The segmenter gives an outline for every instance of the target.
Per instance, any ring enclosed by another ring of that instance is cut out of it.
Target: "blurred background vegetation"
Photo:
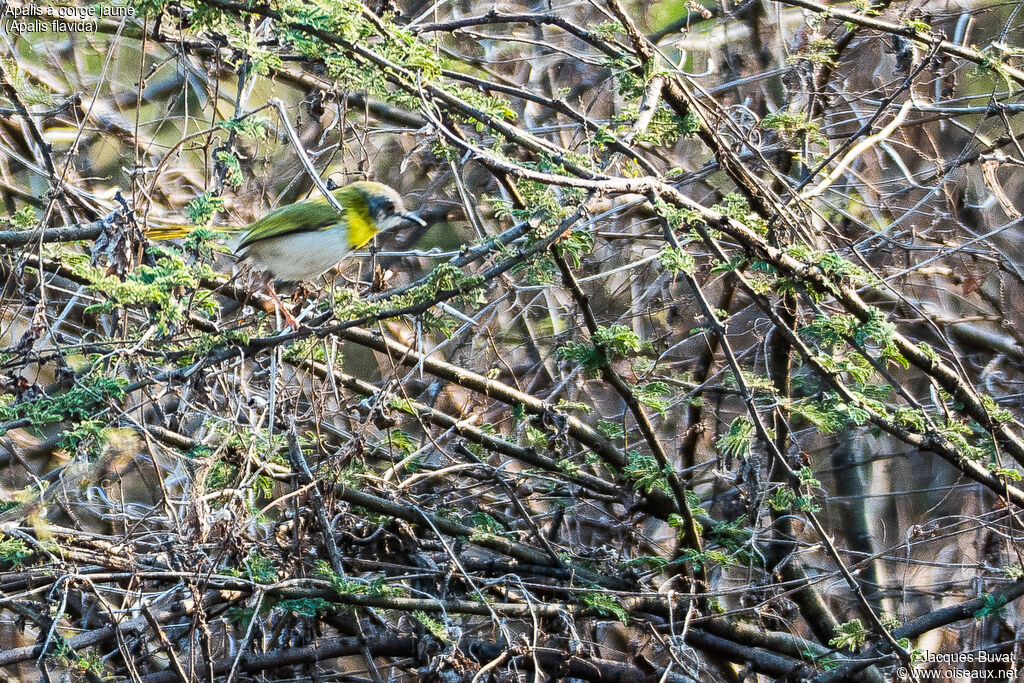
[[[130,5],[5,3],[0,23],[0,340],[0,667],[15,680],[619,681],[890,680],[914,666],[1012,680],[1021,657],[1022,419],[1021,86],[1020,4],[965,0],[822,4],[813,0],[520,2],[385,0],[139,0]],[[381,235],[321,280],[292,287],[284,299],[304,326],[283,331],[271,306],[224,246],[231,229],[318,192],[288,131],[293,129],[316,174],[340,184],[367,178],[392,185],[429,225]],[[151,229],[187,222],[197,229],[183,241],[150,240]]]

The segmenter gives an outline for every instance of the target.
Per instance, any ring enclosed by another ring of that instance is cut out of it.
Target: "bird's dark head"
[[[407,212],[402,198],[393,188],[381,183],[370,181],[359,181],[348,186],[357,191],[365,203],[367,213],[378,231],[385,231],[399,226],[408,221],[414,222],[425,226],[424,221],[413,213]]]

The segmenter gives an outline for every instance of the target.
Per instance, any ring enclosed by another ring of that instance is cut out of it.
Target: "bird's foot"
[[[275,291],[271,283],[267,282],[266,289],[273,300],[277,310],[282,314],[285,319],[285,326],[284,331],[296,331],[300,329],[300,323],[292,314],[278,296]]]
[[[280,308],[281,311],[285,319],[285,326],[283,331],[298,331],[300,328],[300,322],[285,308]]]

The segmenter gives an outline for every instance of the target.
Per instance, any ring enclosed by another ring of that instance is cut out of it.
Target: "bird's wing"
[[[252,224],[239,244],[238,249],[261,240],[296,233],[327,229],[345,220],[343,214],[340,214],[321,196],[316,198],[295,203],[278,208]]]

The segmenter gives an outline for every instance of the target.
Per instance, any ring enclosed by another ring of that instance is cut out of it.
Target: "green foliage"
[[[597,24],[591,25],[589,30],[594,35],[604,40],[609,41],[615,39],[616,35],[624,32],[622,25],[616,21],[606,21]]]
[[[678,249],[666,244],[661,249],[659,253],[659,260],[663,268],[676,275],[681,272],[691,276],[695,274],[696,270],[696,266],[692,255],[682,249]]]
[[[422,308],[438,300],[449,299],[457,303],[472,305],[483,301],[482,296],[485,286],[483,278],[477,275],[468,275],[458,267],[448,263],[438,264],[429,274],[424,283],[389,299],[371,303],[363,301],[351,290],[333,290],[333,308],[336,317],[342,321],[350,321],[377,316],[396,317],[409,309]],[[439,317],[425,310],[418,313],[418,320],[424,329],[438,330],[448,333],[452,328],[448,318]],[[452,296],[455,291],[460,294]]]
[[[937,424],[937,432],[952,443],[962,457],[972,460],[981,460],[991,456],[990,441],[983,436],[980,442],[971,426],[963,421],[952,418],[946,418]]]
[[[599,327],[592,337],[593,346],[570,341],[558,349],[557,353],[560,358],[581,366],[590,374],[595,374],[611,360],[620,357],[639,351],[641,347],[640,339],[628,326],[616,324],[610,327]]]
[[[653,456],[645,455],[631,449],[627,454],[628,462],[622,473],[628,480],[632,481],[636,488],[648,494],[657,489],[666,494],[670,492],[669,486],[665,477],[668,472],[661,468]]]
[[[229,487],[235,483],[237,479],[238,469],[235,465],[222,461],[218,461],[211,466],[204,481],[204,487],[209,490],[222,490]]]
[[[761,128],[777,131],[781,139],[788,140],[806,136],[810,141],[823,144],[827,142],[820,130],[820,124],[808,120],[806,114],[802,112],[791,113],[783,111],[779,111],[765,116],[760,123]]]
[[[803,328],[802,333],[809,339],[816,340],[826,347],[842,346],[849,341],[860,349],[868,342],[873,340],[878,347],[882,358],[895,362],[905,368],[909,367],[909,363],[899,350],[895,342],[896,326],[885,318],[885,313],[874,307],[869,307],[869,319],[859,322],[853,315],[843,314],[827,316],[819,315],[809,324]],[[842,369],[856,373],[857,369],[851,366],[847,366]],[[862,374],[855,379],[866,381],[867,377]]]
[[[215,214],[224,210],[224,202],[223,198],[214,196],[208,191],[195,197],[186,207],[186,212],[189,218],[189,222],[194,225],[207,225],[212,219]]]
[[[258,550],[254,549],[246,558],[244,562],[245,575],[251,580],[258,583],[267,584],[275,582],[277,579],[278,570],[273,560],[263,554]]]
[[[691,111],[687,112],[686,116],[682,117],[661,106],[655,110],[645,130],[639,131],[634,131],[634,126],[639,117],[639,106],[627,106],[613,119],[617,125],[617,133],[624,134],[635,132],[634,141],[647,143],[658,146],[675,144],[680,138],[691,137],[699,131],[699,118]],[[600,136],[595,136],[595,141],[601,140]]]
[[[719,550],[708,549],[698,552],[692,549],[683,549],[679,562],[691,563],[694,567],[699,568],[719,567],[726,568],[737,563],[735,558]]]
[[[559,254],[564,258],[569,258],[577,269],[580,267],[583,257],[592,252],[595,239],[593,234],[587,230],[574,230],[556,243],[556,248]]]
[[[396,25],[390,16],[384,15],[379,23],[370,21],[362,12],[359,3],[348,0],[335,1],[319,0],[286,0],[279,3],[282,19],[278,35],[283,44],[315,62],[323,62],[329,76],[354,91],[361,91],[389,103],[408,108],[415,108],[418,103],[417,97],[400,88],[394,87],[393,81],[383,76],[380,69],[345,46],[373,42],[374,52],[397,68],[408,70],[414,77],[428,81],[437,79],[443,64],[431,43],[416,37],[407,30]]]
[[[447,627],[440,621],[429,616],[425,611],[414,611],[412,616],[432,635],[439,640],[446,642],[451,640]]]
[[[516,118],[517,114],[507,99],[490,95],[477,90],[448,84],[442,86],[477,110],[475,117],[463,116],[455,117],[467,123],[475,123],[477,131],[481,132],[487,129],[487,120],[512,120]]]
[[[716,441],[716,446],[723,455],[744,458],[749,457],[753,443],[754,426],[746,417],[737,417],[731,423],[728,432]]]
[[[216,305],[211,292],[203,290],[198,291],[202,276],[210,277],[214,272],[207,266],[199,266],[187,260],[179,249],[154,245],[148,251],[155,256],[155,265],[140,265],[121,278],[107,273],[106,269],[78,263],[74,268],[75,274],[87,281],[90,290],[103,296],[104,302],[86,307],[87,313],[106,313],[121,308],[143,308],[149,312],[151,318],[146,324],[155,324],[160,335],[167,335],[187,318],[188,304],[194,305],[207,314],[213,314]]]
[[[666,416],[672,400],[671,392],[667,384],[659,381],[635,385],[633,388],[633,392],[639,402],[648,407],[653,409],[659,413],[662,417]]]
[[[906,26],[917,33],[929,33],[931,30],[931,26],[922,20],[917,18],[905,18],[903,21]]]
[[[382,576],[369,581],[343,578],[334,572],[330,565],[326,561],[320,560],[314,566],[315,573],[328,579],[335,591],[340,595],[346,595],[355,594],[381,596],[396,596],[402,594],[402,589],[388,584]]]
[[[623,569],[644,569],[660,571],[670,563],[666,558],[658,556],[641,556],[623,561],[618,565]]]
[[[833,396],[827,400],[804,400],[791,403],[790,408],[794,415],[802,417],[817,427],[822,433],[829,434],[838,432],[845,427],[845,421],[840,413],[835,408],[838,400]]]
[[[305,598],[287,599],[278,601],[274,606],[288,613],[303,617],[312,618],[330,611],[334,607],[329,601],[319,598]]]
[[[994,474],[999,477],[1002,477],[1010,481],[1018,482],[1022,480],[1022,475],[1020,471],[1014,468],[1002,467],[994,463],[990,463],[987,468]]]
[[[616,421],[604,420],[603,419],[598,421],[597,430],[608,439],[622,439],[625,435],[625,431],[621,423]]]
[[[835,629],[835,637],[829,640],[829,645],[837,649],[848,648],[853,651],[865,644],[869,631],[864,627],[859,619],[856,619],[837,625]]]
[[[599,327],[592,337],[595,345],[605,350],[611,358],[621,357],[641,350],[640,338],[628,326],[617,324],[610,327]]]
[[[413,437],[407,432],[401,429],[394,428],[387,430],[385,438],[380,441],[381,447],[394,451],[402,455],[408,456],[417,450],[418,446]]]
[[[32,206],[26,205],[17,210],[14,214],[0,220],[5,223],[9,224],[13,229],[24,230],[34,229],[38,223],[38,218],[36,209]]]
[[[523,202],[524,208],[515,208],[510,202],[499,199],[491,199],[495,214],[498,218],[518,221],[534,221],[539,219],[544,229],[536,230],[533,238],[541,239],[565,219],[572,215],[586,195],[577,188],[555,188],[533,180],[519,179],[516,183],[516,187]],[[544,172],[564,173],[565,169],[560,165],[543,159],[539,161],[525,165]],[[592,236],[579,234],[572,238],[581,241],[581,247],[574,249],[583,253],[589,252],[592,247]],[[582,233],[588,231],[575,231]]]
[[[528,424],[524,426],[524,434],[528,443],[533,447],[538,448],[547,448],[549,444],[548,436],[547,432],[532,425]]]
[[[751,210],[747,199],[739,193],[729,193],[723,198],[722,202],[711,207],[728,218],[738,221],[762,236],[768,232],[767,221]]]
[[[980,597],[983,606],[973,613],[974,618],[980,621],[992,616],[1001,617],[1005,616],[1008,602],[1006,597],[1001,595],[985,594]]]
[[[782,512],[794,510],[813,513],[820,510],[820,506],[814,503],[812,497],[801,495],[788,486],[779,486],[774,489],[772,495],[767,501],[769,506],[775,511]]]
[[[659,216],[665,219],[669,227],[673,232],[677,232],[688,226],[705,224],[703,217],[699,212],[689,209],[675,207],[658,198],[654,205],[655,210]],[[699,239],[698,235],[695,239]]]
[[[23,540],[19,538],[9,537],[3,537],[0,541],[0,563],[9,563],[12,569],[19,569],[24,566],[25,560],[32,556],[33,552]]]
[[[593,407],[586,403],[578,401],[569,401],[561,398],[556,405],[556,408],[560,411],[564,412],[579,411],[588,414],[593,411]]]
[[[613,594],[604,592],[586,592],[579,596],[580,601],[589,609],[599,615],[612,617],[624,624],[628,624],[628,614],[622,606],[618,597]]]
[[[224,168],[224,181],[229,187],[236,188],[240,187],[244,181],[244,177],[239,160],[233,153],[224,150],[220,150],[215,153],[215,158],[220,165]]]
[[[55,102],[53,91],[38,79],[32,79],[15,59],[7,58],[0,58],[0,63],[9,83],[17,92],[26,106],[39,105],[52,108]]]
[[[76,652],[66,659],[69,668],[72,672],[81,676],[89,676],[101,680],[103,679],[104,669],[104,658],[97,652],[90,650],[84,653],[80,652]]]
[[[719,274],[733,272],[738,270],[744,266],[747,262],[747,258],[742,254],[735,254],[726,261],[717,262],[711,269],[711,274]]]
[[[605,59],[604,65],[612,71],[618,85],[618,89],[622,96],[628,99],[637,99],[644,96],[648,78],[653,75],[653,72],[646,72],[635,56],[629,55],[624,55],[620,57]]]
[[[799,478],[802,484],[809,487],[821,487],[821,482],[815,476],[809,466],[802,466],[798,473]]]
[[[31,401],[0,405],[0,423],[26,418],[32,427],[38,428],[48,424],[67,420],[80,423],[93,419],[97,411],[110,401],[116,402],[124,397],[127,381],[120,378],[115,379],[103,376],[89,375],[76,380],[76,384],[64,392],[50,396],[43,396]]]
[[[488,513],[481,511],[477,511],[469,514],[468,525],[475,529],[487,534],[498,535],[507,535],[505,527]]]
[[[858,13],[868,16],[876,16],[880,14],[880,10],[869,0],[854,0],[853,4]]]
[[[245,116],[240,118],[221,121],[217,123],[217,127],[234,132],[243,138],[254,139],[263,139],[267,134],[267,121],[257,116]]]
[[[749,542],[753,535],[745,516],[739,518],[731,522],[718,522],[705,532],[704,537],[707,544],[717,545],[730,553],[736,561],[746,564],[755,560],[756,556],[749,551]]]
[[[835,43],[831,40],[823,38],[819,38],[808,41],[800,50],[798,54],[791,57],[787,60],[790,63],[795,63],[803,60],[815,65],[822,65],[837,66],[833,58],[836,54]]]

